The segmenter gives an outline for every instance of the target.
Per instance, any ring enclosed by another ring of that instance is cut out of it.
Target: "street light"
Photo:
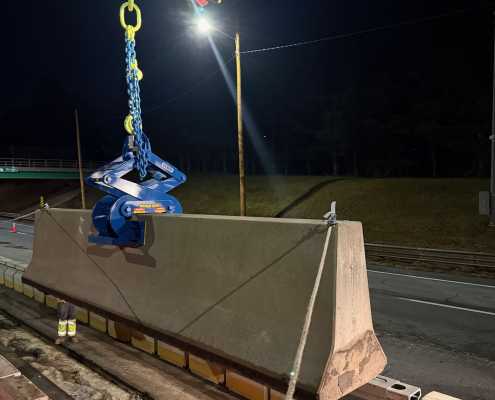
[[[212,25],[206,18],[206,17],[202,15],[197,17],[197,22],[196,24],[200,33],[206,34],[212,31],[216,31],[229,38],[234,39],[235,45],[236,73],[236,79],[237,83],[236,88],[237,124],[238,136],[238,151],[239,167],[240,199],[240,216],[246,216],[246,185],[245,168],[244,145],[243,123],[242,104],[242,91],[241,68],[240,34],[237,32],[233,38]]]
[[[198,32],[202,34],[208,34],[212,30],[212,26],[209,20],[204,16],[199,16],[197,19],[196,24]]]
[[[494,52],[493,73],[493,95],[492,102],[493,100],[492,113],[492,132],[490,137],[491,143],[491,167],[490,190],[490,216],[489,221],[490,227],[495,228],[495,54]],[[494,29],[493,40],[494,50],[495,52],[495,11],[493,14],[493,21],[492,21]]]

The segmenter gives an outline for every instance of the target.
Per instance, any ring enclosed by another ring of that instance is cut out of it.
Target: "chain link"
[[[151,150],[149,140],[142,130],[141,101],[140,96],[140,89],[137,64],[135,46],[135,42],[132,38],[126,37],[126,71],[127,89],[129,97],[129,108],[132,119],[132,124],[134,136],[134,142],[137,147],[136,158],[136,165],[140,178],[144,179],[147,174],[148,156]]]

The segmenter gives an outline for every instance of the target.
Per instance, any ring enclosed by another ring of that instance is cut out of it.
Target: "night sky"
[[[492,4],[480,1],[399,1],[395,0],[299,1],[224,0],[224,5],[207,7],[208,15],[222,31],[230,35],[240,30],[242,51],[310,40],[412,21],[418,22],[336,40],[242,56],[245,104],[258,129],[248,129],[248,167],[250,173],[263,172],[264,163],[253,141],[253,134],[264,144],[274,171],[290,173],[336,173],[363,175],[488,175],[492,71]],[[51,2],[11,1],[2,5],[2,90],[0,113],[1,155],[75,159],[73,111],[76,106],[80,112],[84,158],[104,160],[118,155],[125,135],[121,124],[128,110],[124,73],[124,33],[117,18],[121,1],[56,0]],[[190,172],[235,172],[236,120],[234,104],[207,39],[195,31],[190,0],[136,0],[143,12],[143,28],[137,35],[137,54],[145,78],[141,83],[144,128],[156,153]],[[233,75],[233,40],[215,32],[212,37]],[[440,15],[444,17],[422,21]]]

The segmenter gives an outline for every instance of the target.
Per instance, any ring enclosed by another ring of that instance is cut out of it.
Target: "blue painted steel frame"
[[[86,180],[87,184],[108,194],[95,205],[93,212],[93,222],[99,234],[90,236],[89,241],[98,244],[109,244],[123,246],[139,246],[144,244],[144,237],[145,223],[136,216],[137,209],[143,210],[139,215],[154,213],[158,210],[167,213],[182,213],[182,207],[179,201],[167,193],[186,181],[186,175],[168,162],[163,160],[149,150],[146,155],[148,162],[147,171],[150,178],[138,184],[121,178],[133,170],[137,170],[137,158],[133,150],[129,146],[129,140],[126,140],[121,156],[93,173]],[[149,207],[149,202],[153,202],[154,209]]]

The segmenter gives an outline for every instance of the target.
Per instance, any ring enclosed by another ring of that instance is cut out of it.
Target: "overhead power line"
[[[464,9],[462,10],[458,10],[433,16],[386,25],[365,29],[353,32],[346,33],[323,37],[317,39],[297,42],[269,47],[249,50],[241,51],[241,54],[251,54],[272,51],[285,49],[294,47],[305,46],[315,44],[322,42],[338,40],[359,36],[366,34],[400,27],[410,25],[414,25],[427,22],[455,16],[468,12],[470,10]]]

